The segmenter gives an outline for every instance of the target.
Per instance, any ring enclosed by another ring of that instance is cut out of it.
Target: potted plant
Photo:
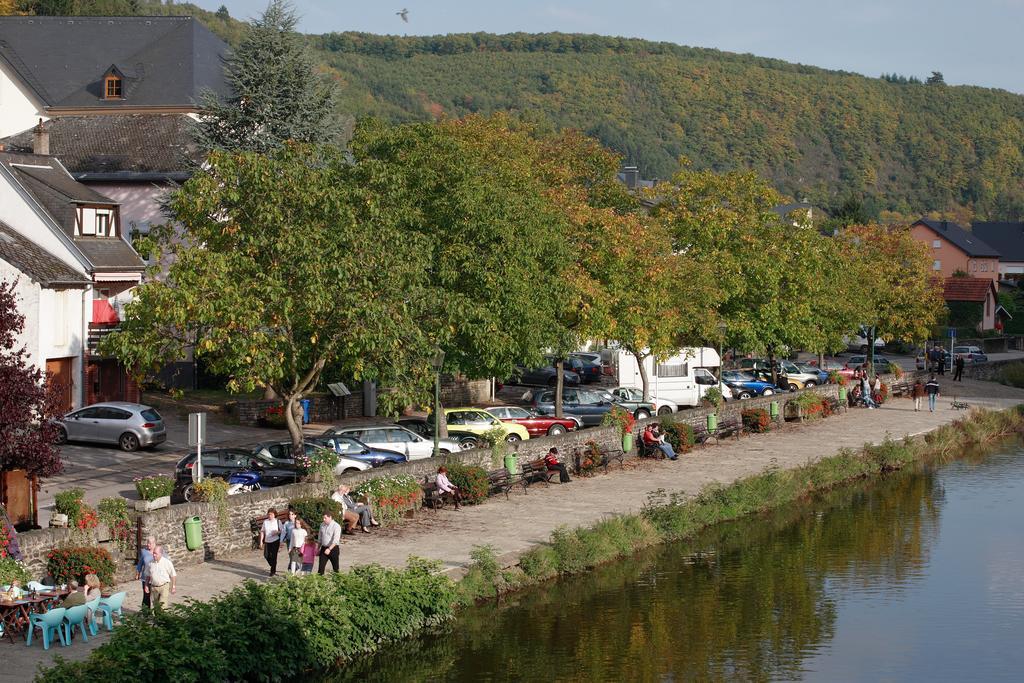
[[[713,433],[717,431],[717,423],[718,417],[717,413],[724,400],[723,395],[719,387],[710,387],[705,393],[702,400],[705,407],[711,408],[713,412],[709,413],[707,417],[707,429],[709,433]]]
[[[135,502],[135,510],[144,512],[170,506],[170,498],[175,486],[175,481],[170,477],[162,474],[145,477],[135,478],[134,481],[137,493],[141,500]]]
[[[615,406],[602,418],[602,425],[607,426],[613,426],[618,429],[622,442],[623,451],[628,453],[632,450],[633,444],[633,436],[632,432],[635,425],[635,418],[631,413],[620,406]]]

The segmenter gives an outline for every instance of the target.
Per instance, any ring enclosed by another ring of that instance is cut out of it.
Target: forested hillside
[[[1024,216],[1024,97],[999,90],[894,82],[749,56],[643,41],[579,35],[482,34],[403,38],[345,33],[311,37],[327,65],[342,79],[344,108],[358,116],[373,115],[396,121],[507,110],[555,127],[576,127],[594,135],[641,167],[645,177],[668,177],[676,169],[678,156],[685,155],[696,167],[726,170],[745,166],[766,175],[787,195],[834,207],[850,196],[860,197],[871,214],[887,209],[906,214],[966,208],[978,216],[1014,219]]]
[[[343,113],[403,121],[507,110],[544,127],[574,127],[593,135],[637,165],[645,177],[669,178],[684,155],[699,169],[751,168],[765,175],[785,194],[832,209],[856,199],[870,217],[940,212],[961,219],[1024,220],[1024,97],[1006,91],[926,83],[897,76],[871,78],[751,56],[633,39],[561,34],[462,34],[428,37],[400,37],[350,33],[307,36],[329,74],[340,83]],[[242,24],[222,10],[214,14],[191,5],[127,0],[20,0],[22,6],[73,6],[83,13],[98,13],[110,3],[141,13],[195,14],[231,43],[241,35]]]

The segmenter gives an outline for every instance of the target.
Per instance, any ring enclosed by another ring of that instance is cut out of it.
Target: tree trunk
[[[769,363],[772,382],[774,386],[778,387],[778,375],[776,366],[774,348],[773,346],[768,346],[768,357]]]
[[[279,398],[278,394],[272,386],[266,385],[264,388],[263,396],[263,400],[276,400]]]
[[[563,411],[564,366],[561,360],[556,360],[555,365],[556,375],[555,398],[555,416],[561,418],[564,416]]]
[[[644,363],[645,357],[636,351],[631,351],[631,352],[636,360],[641,378],[643,398],[644,401],[650,401],[649,378]]]
[[[285,398],[284,412],[286,423],[292,443],[292,448],[293,456],[296,456],[304,452],[303,444],[304,440],[301,422],[297,422],[295,418],[295,409],[297,402],[301,397],[301,394],[292,394]]]
[[[874,344],[876,333],[876,326],[871,326],[866,328],[867,336],[867,350],[866,355],[869,377],[873,382],[875,376],[874,359]]]

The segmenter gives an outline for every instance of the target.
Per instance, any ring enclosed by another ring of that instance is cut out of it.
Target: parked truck
[[[664,400],[672,401],[682,407],[698,407],[708,389],[719,385],[726,400],[732,398],[731,390],[719,381],[721,361],[717,350],[707,347],[681,348],[677,354],[656,363],[652,357],[644,358],[644,365],[648,379],[650,394]],[[643,383],[637,360],[633,354],[620,349],[615,352],[613,364],[619,386],[642,389]]]

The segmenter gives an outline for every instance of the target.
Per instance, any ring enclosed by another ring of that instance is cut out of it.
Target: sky
[[[525,0],[498,2],[487,0],[291,0],[301,18],[300,29],[308,34],[348,30],[390,34],[425,35],[484,31],[493,33],[558,31],[635,37],[744,53],[875,76],[888,72],[924,78],[939,70],[948,84],[972,84],[1024,93],[1021,31],[1024,27],[1024,0],[645,0]],[[266,8],[266,0],[192,0],[199,6],[213,10],[224,4],[234,18],[249,19]],[[408,24],[395,13],[408,8]]]

